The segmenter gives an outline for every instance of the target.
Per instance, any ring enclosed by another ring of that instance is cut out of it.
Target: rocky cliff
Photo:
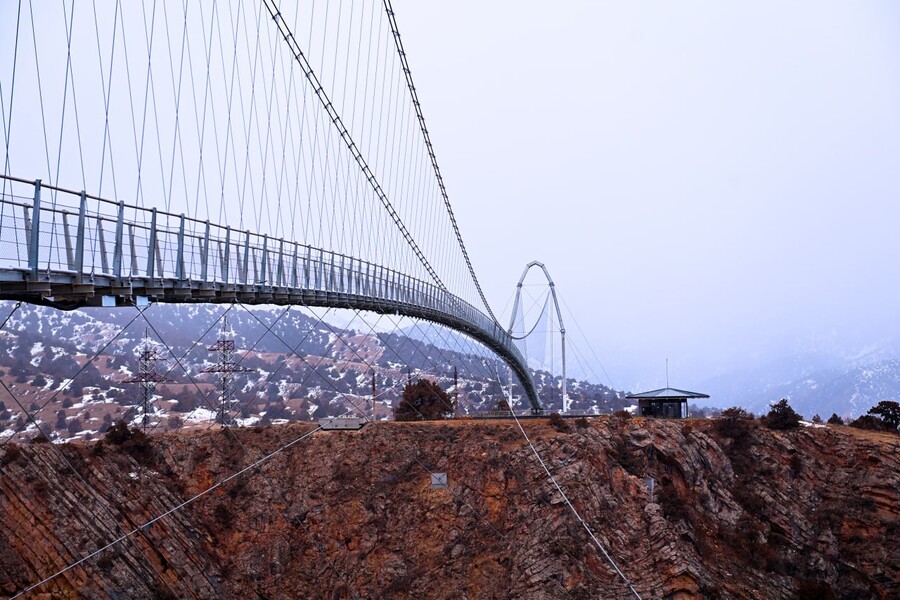
[[[0,461],[0,595],[13,595],[135,529],[301,436],[297,443],[25,595],[33,598],[230,597],[255,598],[627,598],[629,593],[544,473],[514,422],[456,421],[430,424],[379,423],[354,432],[313,432],[310,424],[183,433],[117,440],[121,443],[7,446]],[[900,593],[900,447],[897,436],[825,427],[773,433],[754,422],[674,421],[602,418],[560,432],[543,419],[522,423],[540,454],[592,531],[644,598],[896,598]],[[448,490],[431,490],[431,472],[447,472]]]

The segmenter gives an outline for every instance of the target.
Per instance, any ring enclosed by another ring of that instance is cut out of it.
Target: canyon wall
[[[185,432],[94,443],[6,445],[0,463],[0,596],[12,596],[128,533],[128,537],[24,595],[30,598],[356,598],[626,598],[632,596],[546,474],[513,421],[463,421],[370,424],[359,431],[314,431],[310,424]],[[554,429],[546,419],[522,422],[538,452],[592,532],[643,598],[896,598],[900,593],[900,437],[824,426],[775,433],[752,421],[622,419],[606,416]],[[296,443],[189,504],[143,527],[151,520],[300,437]],[[431,489],[431,472],[447,473],[448,490]]]

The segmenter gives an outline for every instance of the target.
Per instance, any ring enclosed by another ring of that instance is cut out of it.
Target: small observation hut
[[[626,399],[638,401],[638,416],[679,419],[688,417],[688,400],[703,399],[708,399],[709,395],[667,387],[660,389],[628,395]]]

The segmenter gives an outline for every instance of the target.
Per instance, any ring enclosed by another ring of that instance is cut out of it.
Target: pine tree
[[[788,403],[787,399],[783,399],[778,402],[771,405],[771,409],[764,419],[765,424],[769,429],[778,430],[784,430],[796,428],[800,425],[801,416],[792,409]]]
[[[884,400],[879,402],[876,406],[869,409],[867,414],[879,416],[888,428],[895,430],[900,426],[900,403],[894,401]]]

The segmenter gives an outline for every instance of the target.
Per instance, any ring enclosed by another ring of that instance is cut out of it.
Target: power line
[[[539,462],[544,471],[565,502],[568,508],[573,514],[591,538],[595,545],[625,584],[630,591],[638,600],[642,600],[641,597],[628,579],[620,569],[612,557],[597,538],[587,523],[581,516],[569,499],[553,474],[551,473],[546,464],[522,426],[518,417],[510,406],[510,413],[513,417],[522,435],[528,444],[532,452]]]
[[[315,427],[237,472],[223,479],[161,514],[145,522],[96,550],[70,564],[38,582],[29,586],[11,597],[11,600],[18,598],[38,588],[48,582],[76,567],[136,534],[164,518],[188,506],[197,500],[249,471],[253,470],[277,455],[298,443],[321,429],[321,425]]]

